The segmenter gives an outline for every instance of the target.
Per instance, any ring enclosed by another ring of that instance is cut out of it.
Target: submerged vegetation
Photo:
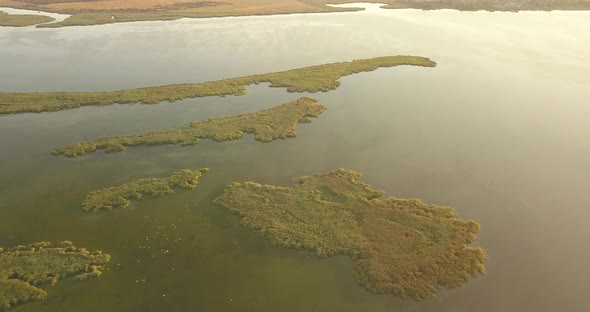
[[[114,187],[107,188],[90,193],[83,202],[83,210],[95,212],[106,210],[108,211],[118,208],[126,208],[130,206],[130,199],[141,199],[143,195],[162,196],[170,195],[174,193],[174,188],[179,188],[192,190],[196,188],[203,173],[209,172],[207,168],[195,170],[186,169],[179,171],[168,177],[158,178],[151,178],[141,179]]]
[[[19,246],[4,250],[0,247],[0,310],[7,309],[19,304],[46,298],[47,293],[38,287],[46,285],[53,285],[61,279],[74,275],[78,280],[84,280],[101,276],[105,264],[109,262],[110,256],[99,251],[91,252],[83,248],[76,248],[71,241],[64,241],[57,247],[53,247],[50,243],[40,242],[25,246]]]
[[[165,101],[172,102],[189,98],[232,95],[244,95],[246,91],[245,87],[252,84],[269,83],[271,87],[278,87],[287,88],[287,92],[326,92],[338,88],[340,84],[339,79],[342,77],[362,72],[374,71],[379,68],[407,65],[430,67],[435,67],[436,63],[428,58],[413,56],[387,56],[314,66],[280,72],[249,76],[202,83],[172,85],[107,92],[60,92],[38,93],[0,93],[0,114],[55,111],[77,108],[81,106],[102,106],[114,104],[133,104],[137,103],[156,104]]]
[[[243,225],[256,231],[279,246],[314,251],[318,256],[349,255],[354,261],[354,271],[360,283],[369,290],[376,293],[391,293],[399,296],[419,299],[434,296],[439,286],[458,287],[467,282],[476,275],[485,271],[484,263],[486,255],[483,249],[465,246],[475,240],[479,227],[478,223],[455,218],[454,209],[426,204],[417,199],[380,198],[384,193],[358,181],[360,174],[349,170],[339,169],[326,174],[299,178],[297,186],[285,187],[262,185],[254,182],[234,183],[226,188],[223,194],[215,200],[216,204],[241,216]]]
[[[6,13],[0,11],[0,26],[18,27],[29,26],[38,24],[51,22],[55,19],[49,16],[37,15],[15,15]]]
[[[296,129],[298,123],[309,122],[309,117],[317,117],[326,110],[325,106],[316,103],[315,99],[304,97],[295,101],[268,109],[256,112],[198,122],[193,122],[190,126],[164,131],[156,131],[143,134],[107,137],[88,142],[84,141],[75,143],[67,146],[54,149],[52,154],[63,155],[73,158],[101,149],[109,153],[124,151],[127,146],[176,144],[187,145],[194,145],[199,143],[200,139],[210,139],[218,142],[242,139],[244,133],[254,134],[257,141],[264,142],[269,142],[273,140],[290,138],[297,136]]]

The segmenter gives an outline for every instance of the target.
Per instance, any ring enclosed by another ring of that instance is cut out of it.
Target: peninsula
[[[102,106],[114,104],[133,104],[137,103],[156,104],[165,101],[172,102],[189,98],[215,96],[238,95],[244,95],[246,91],[245,87],[252,84],[269,83],[271,87],[278,87],[287,88],[287,92],[326,92],[338,88],[340,84],[339,79],[342,77],[362,72],[369,72],[380,68],[407,65],[430,67],[435,67],[436,63],[428,58],[413,56],[386,56],[380,57],[314,66],[273,73],[249,76],[202,83],[181,84],[108,92],[60,92],[38,93],[6,93],[0,92],[0,114],[12,114],[16,113],[56,111],[77,108],[83,106]]]
[[[242,224],[270,240],[277,246],[309,250],[322,257],[337,255],[348,255],[353,259],[355,275],[360,283],[369,290],[376,293],[386,293],[418,299],[434,296],[439,286],[450,287],[459,287],[478,274],[485,272],[484,262],[487,257],[483,249],[465,246],[474,241],[479,230],[479,223],[455,218],[454,209],[426,204],[417,199],[380,198],[384,193],[358,181],[360,174],[349,170],[339,169],[329,173],[298,178],[298,185],[290,187],[263,185],[254,182],[234,183],[227,187],[222,195],[213,201],[218,205],[242,217]]]
[[[85,280],[101,276],[105,264],[109,262],[111,256],[98,251],[91,252],[83,248],[76,248],[71,241],[65,241],[55,248],[49,242],[40,242],[24,246],[19,246],[7,249],[0,248],[0,310],[5,310],[22,303],[45,299],[48,294],[41,287],[47,285],[54,285],[61,279],[72,276],[79,280]]]
[[[51,152],[55,155],[62,155],[73,158],[103,149],[108,153],[124,151],[127,146],[178,144],[185,146],[198,144],[201,139],[209,139],[219,142],[241,139],[245,133],[254,134],[257,141],[266,143],[274,140],[290,138],[297,136],[296,128],[299,123],[307,123],[326,110],[325,106],[316,103],[315,99],[304,97],[295,101],[257,112],[197,122],[193,122],[190,126],[164,131],[155,131],[136,135],[114,136],[102,138],[89,142],[83,141],[55,149]]]

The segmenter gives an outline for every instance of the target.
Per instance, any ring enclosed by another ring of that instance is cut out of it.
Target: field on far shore
[[[181,0],[0,0],[0,6],[60,13],[71,14],[71,17],[62,22],[46,24],[38,27],[56,27],[93,25],[123,22],[159,20],[172,20],[187,17],[212,17],[258,15],[301,13],[311,13],[353,11],[359,9],[353,8],[339,8],[326,6],[326,4],[341,4],[355,2],[354,0]],[[511,1],[503,0],[364,0],[360,2],[383,3],[387,5],[383,8],[396,9],[406,8],[425,9],[453,9],[469,11],[477,10],[500,11],[543,10],[579,10],[590,9],[590,0],[515,0]]]
[[[231,0],[153,0],[84,0],[80,1],[64,0],[0,0],[0,6],[37,9],[53,12],[66,13],[111,12],[144,12],[148,11],[157,12],[172,12],[176,13],[185,12],[197,12],[215,14],[261,14],[296,12],[331,11],[340,10],[334,8],[326,7],[323,3],[336,3],[345,1],[327,1],[273,0],[241,0],[237,1]]]

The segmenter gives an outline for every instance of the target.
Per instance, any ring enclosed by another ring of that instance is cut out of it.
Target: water
[[[20,9],[17,9],[5,7],[0,7],[0,11],[16,15],[39,15],[48,16],[54,18],[54,19],[55,20],[51,22],[60,22],[64,20],[70,16],[71,15],[63,14],[37,11]],[[29,27],[35,27],[33,26],[26,26]]]
[[[312,95],[329,109],[317,119],[298,128],[299,138],[265,144],[255,142],[251,136],[239,141],[220,143],[205,142],[191,147],[164,146],[131,148],[125,153],[106,155],[98,153],[76,160],[49,155],[50,149],[76,140],[182,126],[191,121],[259,110],[302,97],[262,85],[250,88],[247,96],[188,100],[170,104],[94,107],[62,112],[0,116],[0,245],[7,246],[43,240],[73,240],[77,245],[108,252],[114,257],[103,277],[82,284],[66,280],[49,289],[48,300],[20,306],[17,311],[413,311],[589,311],[590,303],[585,299],[590,283],[588,240],[590,149],[588,116],[590,112],[590,12],[534,12],[506,13],[402,10],[394,11],[373,8],[366,12],[145,22],[59,29],[0,29],[0,91],[108,90],[225,78],[358,58],[400,54],[429,56],[440,64],[437,68],[402,67],[345,77],[337,91]],[[345,256],[319,260],[310,254],[276,248],[239,224],[239,219],[210,204],[231,181],[251,180],[289,186],[293,177],[332,170],[341,166],[364,173],[363,181],[395,197],[419,199],[456,208],[460,217],[478,221],[482,227],[476,244],[488,251],[487,273],[459,289],[441,290],[435,298],[419,302],[369,293],[355,283],[350,262]],[[81,213],[81,201],[89,191],[143,177],[167,175],[178,169],[210,167],[195,192],[180,191],[174,196],[137,202],[132,210],[93,215]]]

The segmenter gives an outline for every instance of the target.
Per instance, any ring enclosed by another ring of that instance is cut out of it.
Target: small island
[[[174,193],[174,188],[180,188],[190,190],[196,189],[200,178],[205,173],[209,171],[206,167],[198,170],[191,170],[187,169],[178,171],[171,176],[159,178],[149,178],[141,179],[114,187],[110,187],[92,192],[86,197],[83,203],[83,210],[92,212],[109,211],[113,209],[128,208],[130,205],[130,199],[139,200],[144,195],[149,195],[157,197],[170,195]]]
[[[286,88],[288,92],[326,92],[340,87],[340,78],[362,72],[369,72],[381,68],[405,65],[429,67],[435,67],[436,63],[428,58],[413,56],[386,56],[367,59],[362,59],[346,62],[327,64],[296,69],[280,72],[257,75],[201,83],[172,85],[107,92],[58,92],[36,93],[12,93],[0,92],[0,114],[10,114],[30,112],[40,112],[57,111],[78,108],[82,106],[104,106],[114,104],[133,104],[137,103],[152,104],[160,103],[165,101],[172,102],[189,98],[234,95],[238,96],[246,93],[245,86],[263,83],[270,83],[270,87],[277,87]]]
[[[15,15],[0,11],[0,26],[11,27],[19,27],[30,26],[49,22],[54,21],[54,18],[48,16],[38,15],[29,15],[31,14],[23,15]]]
[[[449,287],[459,287],[478,274],[485,272],[486,253],[480,248],[465,246],[475,241],[480,225],[474,221],[466,221],[456,218],[452,208],[426,204],[417,199],[380,198],[384,193],[358,181],[360,174],[349,170],[339,169],[329,173],[298,178],[298,185],[290,187],[263,185],[254,182],[234,183],[226,188],[223,194],[215,200],[215,204],[239,215],[242,219],[242,224],[270,240],[277,246],[309,250],[322,257],[337,255],[348,255],[353,259],[355,275],[360,283],[369,290],[376,293],[387,293],[417,299],[434,296],[440,286]]]
[[[71,241],[63,241],[56,248],[47,242],[34,243],[27,246],[19,246],[7,249],[0,248],[0,310],[5,310],[22,303],[46,299],[47,293],[41,287],[47,285],[54,285],[61,279],[72,276],[81,281],[98,277],[102,274],[104,267],[110,260],[110,255],[97,251],[91,252],[83,248],[76,248]]]
[[[297,136],[296,128],[299,123],[307,123],[312,120],[308,119],[317,117],[326,110],[325,106],[316,103],[315,99],[304,97],[297,100],[268,109],[256,112],[197,122],[193,122],[190,126],[164,131],[155,131],[136,135],[114,136],[102,138],[90,142],[82,141],[54,149],[52,153],[56,155],[64,155],[71,158],[78,157],[102,149],[107,153],[111,153],[124,151],[127,146],[178,144],[185,146],[198,144],[201,139],[209,139],[219,142],[241,139],[245,133],[254,134],[256,140],[265,143],[280,139],[291,138]]]

